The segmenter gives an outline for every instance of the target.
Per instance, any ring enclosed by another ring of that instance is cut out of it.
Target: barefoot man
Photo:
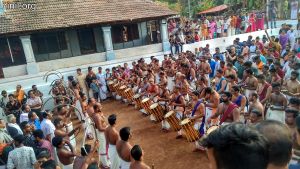
[[[130,129],[129,127],[125,127],[121,129],[119,133],[120,135],[121,140],[118,141],[116,145],[116,148],[119,156],[121,160],[120,167],[120,169],[129,169],[130,165],[131,158],[131,154],[130,152],[132,147],[130,143],[129,144],[129,140],[131,137]]]
[[[102,110],[101,112],[102,107],[100,103],[96,103],[93,107],[94,107],[94,113],[91,117],[93,120],[95,124],[95,125],[97,140],[99,140],[100,145],[99,148],[98,152],[100,159],[101,164],[103,168],[108,168],[110,167],[110,163],[107,156],[106,145],[107,147],[105,135],[104,133],[107,127],[105,120],[105,115],[104,117]]]
[[[191,113],[190,114],[189,116],[191,120],[194,120],[194,127],[199,133],[200,131],[200,135],[204,135],[205,131],[205,116],[204,118],[205,112],[205,106],[203,102],[203,100],[199,100],[200,93],[198,91],[194,91],[192,94],[193,102],[193,109],[187,111]],[[200,147],[199,143],[197,139],[195,142],[195,148],[194,152],[196,152],[200,150],[203,150],[201,146]]]
[[[284,111],[287,105],[287,100],[285,96],[285,95],[280,92],[280,83],[276,82],[272,84],[273,92],[271,95],[270,100],[270,107],[267,112],[266,117],[267,120],[272,119],[270,120],[275,120],[279,121],[283,123],[285,123],[285,111]]]
[[[117,152],[116,148],[116,144],[119,139],[119,135],[115,127],[116,125],[116,118],[117,118],[115,114],[113,114],[108,117],[109,127],[107,127],[105,131],[105,135],[108,146],[108,155],[111,162],[111,166],[110,169],[119,169],[120,167],[120,158]]]
[[[138,145],[134,145],[131,150],[131,156],[134,160],[130,165],[130,169],[150,169],[150,167],[143,162],[143,158],[144,154],[142,148]]]
[[[258,112],[262,114],[262,118],[263,120],[265,119],[264,112],[264,107],[261,103],[258,98],[259,97],[257,93],[255,93],[257,92],[253,93],[250,95],[249,102],[250,100],[249,110],[247,114],[247,119],[250,115],[250,114],[253,110],[257,110]]]
[[[64,138],[60,136],[56,136],[52,139],[52,143],[55,148],[56,146],[57,155],[59,159],[59,162],[63,164],[63,169],[73,169],[73,166],[74,158],[76,155],[72,145],[71,145],[69,141],[62,139]],[[66,143],[68,147],[65,147],[65,145]]]

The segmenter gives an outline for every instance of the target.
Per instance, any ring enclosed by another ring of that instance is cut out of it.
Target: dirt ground
[[[120,101],[112,100],[103,102],[103,111],[107,117],[113,113],[117,115],[117,129],[127,126],[131,127],[132,133],[132,138],[129,142],[133,145],[138,144],[143,148],[144,152],[144,161],[150,166],[154,165],[154,169],[183,169],[187,168],[192,169],[208,169],[209,165],[208,160],[205,153],[193,152],[194,147],[194,143],[187,142],[186,139],[175,139],[177,133],[173,131],[167,133],[161,132],[161,123],[156,124],[151,122],[149,118],[144,116],[138,111],[134,109],[134,106],[130,106]],[[82,139],[83,131],[77,138],[78,141]]]

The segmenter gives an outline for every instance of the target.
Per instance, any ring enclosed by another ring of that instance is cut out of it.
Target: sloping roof
[[[217,6],[204,11],[197,13],[200,14],[204,14],[217,12],[222,11],[228,8],[228,6],[224,4],[223,5]]]
[[[0,16],[0,35],[3,34],[21,32],[25,32],[37,30],[54,29],[59,28],[72,27],[81,25],[100,24],[104,24],[130,21],[170,16],[176,14],[176,13],[149,0],[13,0],[15,1],[9,0],[13,3],[36,3],[36,10],[22,9],[6,9],[5,13]]]

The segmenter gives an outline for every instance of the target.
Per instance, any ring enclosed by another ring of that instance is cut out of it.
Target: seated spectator
[[[29,105],[26,104],[22,106],[22,112],[20,116],[20,123],[22,123],[24,121],[29,121],[28,115],[30,111],[31,113],[31,110],[29,106]]]

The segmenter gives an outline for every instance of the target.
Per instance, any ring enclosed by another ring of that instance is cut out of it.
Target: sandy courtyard
[[[194,143],[190,143],[183,139],[175,139],[177,133],[172,131],[168,133],[161,132],[161,123],[156,124],[151,122],[149,118],[142,115],[139,111],[135,110],[133,106],[129,106],[119,101],[110,100],[103,103],[103,111],[106,117],[113,113],[117,115],[117,129],[127,126],[131,127],[132,133],[132,138],[130,141],[131,145],[137,144],[141,145],[143,149],[145,154],[144,159],[147,164],[151,166],[154,165],[154,169],[183,169],[187,168],[192,169],[208,169],[209,167],[208,160],[205,153],[196,153],[191,151],[194,149]],[[76,138],[81,141],[82,134]]]

